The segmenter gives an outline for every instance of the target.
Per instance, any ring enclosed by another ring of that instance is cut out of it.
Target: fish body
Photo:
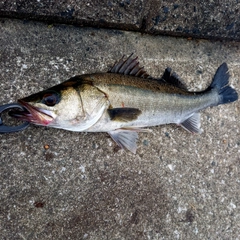
[[[137,132],[146,130],[143,128],[164,124],[174,123],[180,125],[187,130],[194,133],[200,133],[200,111],[208,107],[232,102],[238,100],[238,95],[236,91],[228,85],[229,73],[225,62],[218,69],[210,86],[205,90],[201,92],[189,92],[184,84],[176,74],[172,72],[170,68],[166,69],[162,77],[158,79],[150,77],[143,68],[140,68],[136,58],[130,57],[125,60],[123,58],[113,66],[109,72],[88,74],[73,77],[61,84],[19,100],[19,103],[25,107],[24,111],[17,110],[11,113],[12,116],[31,122],[35,124],[81,132],[108,132],[118,145],[135,153],[137,148],[136,141],[138,137]]]
[[[174,123],[179,124],[196,112],[213,105],[217,104],[218,100],[218,95],[216,91],[213,93],[191,93],[185,90],[180,89],[172,85],[163,84],[156,81],[143,79],[131,76],[127,76],[111,73],[99,73],[97,74],[92,74],[75,77],[77,83],[83,81],[89,82],[89,88],[92,88],[95,96],[99,93],[99,98],[96,103],[92,105],[92,100],[93,98],[90,90],[85,94],[81,94],[83,101],[87,103],[87,106],[83,107],[89,113],[95,111],[95,107],[97,104],[105,106],[100,119],[94,125],[84,130],[91,132],[107,132],[121,128],[140,128],[154,126],[163,124]],[[71,130],[79,131],[80,124],[76,126],[74,130],[74,126],[70,126]],[[120,111],[115,114],[111,115],[111,109],[117,109]],[[98,111],[101,112],[101,107]]]

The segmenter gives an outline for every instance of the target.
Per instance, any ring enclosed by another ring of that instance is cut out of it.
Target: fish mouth
[[[30,122],[37,125],[41,125],[46,126],[50,124],[54,119],[54,117],[52,111],[36,107],[22,100],[18,100],[18,103],[23,106],[23,109],[25,110],[15,109],[10,111],[9,114],[10,116],[18,119],[24,121]]]

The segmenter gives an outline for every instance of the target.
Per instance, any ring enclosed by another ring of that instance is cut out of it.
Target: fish
[[[205,90],[197,92],[188,91],[187,87],[183,80],[170,68],[166,68],[163,74],[160,78],[155,78],[148,74],[143,67],[141,67],[137,57],[134,57],[132,53],[128,58],[124,56],[111,67],[107,72],[93,73],[73,76],[68,80],[60,84],[18,100],[18,102],[25,110],[17,109],[13,110],[9,113],[12,117],[38,125],[68,130],[78,132],[107,132],[120,148],[129,150],[136,155],[137,145],[138,133],[149,131],[148,127],[173,123],[181,126],[190,133],[201,133],[200,111],[209,107],[230,103],[238,100],[238,94],[236,90],[229,85],[229,71],[226,63],[222,63],[217,70],[210,85]]]

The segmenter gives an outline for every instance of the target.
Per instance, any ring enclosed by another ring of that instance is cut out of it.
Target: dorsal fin
[[[138,57],[132,58],[133,54],[133,53],[125,60],[124,61],[125,56],[124,56],[110,68],[108,72],[113,73],[117,73],[127,75],[135,76],[143,78],[152,78],[144,69],[144,67],[140,67],[139,64],[138,60],[137,62]]]
[[[184,90],[187,90],[187,86],[186,85],[175,72],[172,72],[172,69],[168,67],[169,68],[166,68],[164,73],[162,77],[162,81],[163,80],[167,83],[171,85],[173,85]]]
[[[147,79],[151,79],[156,80],[160,83],[166,83],[172,85],[173,85],[184,90],[188,90],[185,84],[178,76],[175,72],[172,72],[171,68],[167,68],[164,73],[162,77],[163,78],[154,78],[149,75],[144,69],[144,67],[139,67],[138,57],[133,58],[133,53],[125,60],[124,61],[125,56],[124,56],[111,67],[108,71],[110,73],[115,73],[139,77]]]

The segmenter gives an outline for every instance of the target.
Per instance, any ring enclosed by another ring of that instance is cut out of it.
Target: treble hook
[[[11,103],[9,104],[1,105],[0,108],[0,133],[10,133],[19,131],[23,130],[29,126],[29,122],[25,122],[22,124],[18,126],[10,126],[4,125],[3,120],[1,118],[1,113],[5,111],[6,110],[14,108],[21,108],[19,109],[24,110],[24,107],[17,103]]]

